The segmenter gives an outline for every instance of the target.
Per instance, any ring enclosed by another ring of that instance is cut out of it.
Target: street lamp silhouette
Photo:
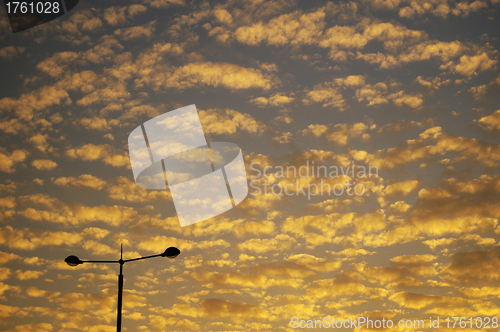
[[[120,263],[120,272],[118,280],[118,294],[117,317],[117,332],[121,332],[122,312],[122,306],[123,284],[123,276],[122,271],[124,263],[134,261],[146,259],[156,257],[167,257],[171,259],[175,258],[180,254],[180,250],[175,247],[170,247],[166,249],[163,253],[154,255],[147,256],[136,258],[131,259],[123,260],[123,247],[121,244],[120,259],[116,261],[96,260],[88,260],[84,261],[80,260],[77,256],[71,255],[66,258],[65,261],[68,265],[74,267],[84,263]]]

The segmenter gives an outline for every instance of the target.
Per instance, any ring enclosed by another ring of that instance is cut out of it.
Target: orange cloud
[[[232,90],[236,90],[254,88],[258,88],[267,90],[278,83],[277,79],[273,79],[269,76],[256,69],[242,67],[234,64],[226,63],[200,62],[195,62],[177,68],[170,74],[164,77],[156,77],[161,81],[154,83],[158,86],[163,86],[182,90],[188,88],[201,85],[208,85],[216,87],[222,86]]]
[[[58,165],[57,163],[51,160],[45,159],[41,160],[35,160],[32,162],[32,166],[34,166],[37,170],[50,171],[57,167]]]
[[[123,154],[118,154],[114,148],[107,144],[96,145],[92,144],[87,144],[79,148],[74,148],[66,150],[66,155],[71,158],[78,159],[76,158],[86,161],[90,161],[101,160],[105,163],[112,166],[117,167],[121,167],[125,166],[130,167],[130,162],[128,158]]]
[[[15,172],[15,164],[22,162],[26,159],[29,153],[25,150],[14,150],[13,152],[9,154],[5,154],[0,152],[0,171],[6,172],[7,173],[11,173]]]
[[[67,186],[87,187],[98,190],[102,189],[106,185],[106,181],[103,180],[89,174],[83,174],[77,177],[59,177],[53,181],[56,185]]]

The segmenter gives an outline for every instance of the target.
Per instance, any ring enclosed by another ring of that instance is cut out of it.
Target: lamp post
[[[65,261],[68,265],[74,267],[84,263],[116,263],[120,264],[120,273],[118,277],[118,292],[117,315],[117,332],[121,332],[122,312],[122,306],[123,284],[123,274],[122,272],[124,263],[134,261],[146,259],[156,257],[167,257],[171,259],[175,258],[180,254],[180,250],[175,247],[170,247],[166,249],[163,253],[154,255],[147,256],[136,258],[131,259],[123,260],[123,246],[121,245],[120,259],[116,261],[98,260],[88,260],[84,261],[79,259],[77,256],[71,255],[66,258]]]

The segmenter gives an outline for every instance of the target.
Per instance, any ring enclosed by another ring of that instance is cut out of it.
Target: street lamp
[[[77,256],[71,255],[66,258],[65,261],[68,265],[74,267],[84,263],[120,263],[120,272],[118,280],[118,296],[117,319],[117,332],[121,332],[122,312],[122,306],[123,284],[123,276],[122,271],[124,263],[128,262],[133,261],[141,260],[156,257],[167,257],[171,259],[175,258],[180,254],[180,250],[175,247],[170,247],[166,249],[163,253],[154,255],[147,256],[131,259],[123,260],[123,246],[121,245],[120,259],[116,261],[89,260],[85,261],[80,260]]]

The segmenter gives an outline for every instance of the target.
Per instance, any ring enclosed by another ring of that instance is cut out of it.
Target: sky
[[[117,264],[85,264],[72,268],[63,261],[70,254],[85,260],[118,260],[122,243],[124,259],[158,254],[173,245],[182,251],[176,259],[158,258],[124,264],[123,331],[295,331],[290,320],[357,319],[425,320],[425,327],[396,329],[403,331],[431,331],[429,319],[452,317],[500,317],[500,204],[500,143],[499,0],[377,0],[347,1],[239,0],[217,1],[157,0],[83,0],[64,16],[34,28],[13,34],[4,8],[0,15],[0,331],[22,332],[116,331]],[[181,227],[169,190],[146,190],[135,184],[128,152],[128,135],[139,125],[163,113],[195,104],[207,142],[236,143],[242,150],[250,192],[246,199],[231,210],[197,224]],[[365,326],[342,331],[371,331]],[[492,331],[467,327],[460,331]],[[441,324],[439,331],[454,330]]]

